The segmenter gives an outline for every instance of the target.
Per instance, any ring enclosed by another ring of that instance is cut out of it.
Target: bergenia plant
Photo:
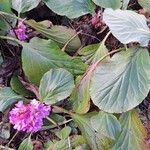
[[[43,149],[48,150],[118,150],[146,150],[150,149],[150,114],[149,110],[150,106],[150,38],[150,0],[47,0],[1,0],[0,5],[0,107],[1,116],[0,133],[1,142],[0,149],[7,149],[5,148],[24,150],[24,149],[31,150]]]

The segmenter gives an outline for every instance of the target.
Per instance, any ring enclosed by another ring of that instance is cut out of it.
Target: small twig
[[[71,115],[72,115],[72,113],[65,109],[57,106],[53,106],[53,112],[56,113],[65,113]]]
[[[80,31],[78,32],[68,40],[62,49],[62,51],[65,51],[66,48],[69,43],[78,35],[83,31]]]
[[[7,145],[8,147],[17,135],[19,132],[17,131],[10,140]]]
[[[23,42],[15,38],[7,36],[0,36],[0,39],[9,40],[13,41],[21,45],[22,45]]]
[[[42,128],[41,131],[44,130],[53,129],[57,127],[56,125],[50,125],[52,126],[47,126]],[[74,119],[70,119],[68,120],[57,124],[60,126],[61,126],[68,123]]]
[[[24,85],[26,89],[34,93],[38,100],[39,99],[40,100],[39,90],[38,87],[29,82],[26,78],[25,76],[25,80],[22,76],[18,76],[18,77],[23,85]]]
[[[48,117],[45,118],[51,123],[58,127],[58,129],[60,129],[59,125],[52,119]]]

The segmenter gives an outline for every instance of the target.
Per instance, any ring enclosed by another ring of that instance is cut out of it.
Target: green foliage
[[[93,0],[63,0],[63,2],[60,0],[44,0],[44,1],[48,7],[56,13],[60,15],[63,15],[68,17],[69,18],[76,18],[89,13],[93,14],[94,12],[95,6],[93,2],[91,1]]]
[[[74,82],[72,74],[64,69],[51,69],[51,70],[44,74],[44,75],[41,80],[39,90],[40,96],[42,101],[43,101],[47,104],[53,104],[65,99],[66,98],[70,95],[74,87]]]
[[[26,23],[40,33],[45,37],[49,39],[51,39],[59,43],[61,47],[62,46],[63,46],[68,42],[69,42],[67,46],[68,49],[75,50],[81,47],[81,43],[76,31],[70,28],[64,27],[66,26],[61,26],[55,25],[50,28],[48,28],[44,25],[33,20],[28,20],[30,21],[26,21]]]
[[[23,85],[18,78],[18,76],[14,75],[13,75],[10,82],[11,87],[16,93],[21,95],[25,97],[29,97],[34,95],[34,94],[27,90]]]
[[[96,150],[105,149],[109,148],[109,143],[110,141],[105,137],[107,136],[105,136],[100,132],[96,133],[90,122],[91,117],[93,117],[98,114],[94,113],[87,114],[85,115],[81,115],[73,114],[72,117],[75,122],[78,126],[82,133],[82,134],[87,141],[88,145],[90,146],[92,150]]]
[[[56,133],[57,137],[58,137],[63,140],[64,138],[64,140],[68,138],[70,133],[71,133],[71,127],[67,126],[63,128],[63,129]]]
[[[127,112],[120,117],[120,122],[122,126],[122,131],[116,142],[114,142],[114,144],[111,150],[133,150],[131,149],[139,150],[143,150],[147,149],[146,146],[145,141],[146,135],[146,131],[136,111],[132,110],[132,111]]]
[[[11,13],[11,5],[9,0],[0,0],[0,11],[2,11],[6,12]],[[7,28],[8,30],[8,25],[5,21],[5,19],[9,19],[7,18],[4,16],[4,17],[0,15],[0,33],[2,33],[6,32]]]
[[[0,0],[0,34],[0,39],[11,40],[18,43],[15,47],[10,56],[19,57],[20,63],[18,70],[10,77],[14,70],[8,72],[8,76],[12,79],[7,83],[12,87],[0,87],[0,110],[4,115],[0,127],[0,137],[6,139],[10,139],[10,125],[5,118],[9,117],[9,111],[15,103],[26,98],[28,103],[32,97],[47,105],[51,105],[52,111],[47,119],[44,120],[42,130],[47,130],[52,132],[52,139],[44,144],[44,150],[69,150],[67,149],[77,150],[145,150],[149,149],[145,143],[147,133],[135,109],[145,98],[148,94],[150,89],[150,57],[148,49],[150,38],[150,30],[147,24],[148,18],[131,10],[128,0],[38,0]],[[8,34],[10,27],[18,28],[12,22],[12,20],[18,21],[22,19],[17,17],[11,12],[11,7],[18,12],[18,16],[26,17],[27,12],[38,6],[43,7],[44,2],[54,13],[61,15],[61,25],[50,25],[48,20],[38,21],[25,19],[23,23],[27,26],[26,33],[30,37],[25,41],[20,41],[15,38],[1,35]],[[84,36],[84,30],[79,32],[80,28],[76,29],[76,22],[86,22],[86,20],[92,29],[100,26],[100,38],[105,37],[98,43],[83,47],[84,42],[81,44],[82,33]],[[31,135],[19,145],[19,150],[30,150],[34,149],[31,137]],[[5,68],[5,60],[10,49],[8,45],[8,49],[2,51],[4,58],[4,62],[0,52],[0,66]],[[139,4],[147,11],[150,12],[150,4],[148,0],[138,0]],[[64,26],[67,19],[73,28]],[[92,14],[82,18],[77,18],[86,14]],[[97,13],[96,5],[101,7]],[[21,82],[17,76],[21,74]],[[108,25],[110,32],[106,29]],[[27,90],[30,89],[33,93]]]
[[[19,14],[22,13],[29,11],[34,8],[37,7],[41,0],[35,0],[37,1],[33,0],[12,0],[12,8],[18,12]]]
[[[114,141],[121,131],[121,126],[119,122],[115,116],[111,114],[106,113],[101,111],[98,115],[92,117],[91,119],[91,123],[92,127],[95,131],[100,133],[106,136],[107,137],[113,139]]]
[[[121,4],[121,0],[92,0],[95,4],[104,8],[111,8],[116,9],[120,8],[122,3]]]
[[[141,46],[147,47],[146,46],[148,45],[150,38],[150,30],[147,25],[146,18],[145,16],[137,14],[137,13],[130,10],[119,10],[106,9],[103,16],[104,18],[105,23],[108,25],[112,33],[121,43],[126,44],[130,43],[131,42],[139,42]]]
[[[20,100],[22,100],[22,97],[16,94],[11,88],[7,87],[1,87],[0,90],[0,112],[4,112],[6,109],[11,107],[11,105]]]
[[[18,150],[33,150],[33,145],[31,140],[31,136],[29,136],[29,137],[22,141],[22,143],[20,145]]]
[[[69,149],[68,140],[66,139],[67,140],[53,141],[54,142],[50,141],[45,144],[45,146],[44,150],[65,150]],[[79,145],[84,144],[86,143],[85,139],[80,135],[76,136],[70,137],[71,141],[71,147],[74,148],[78,147]]]
[[[148,69],[150,65],[150,60],[149,55],[147,49],[143,48],[137,48],[133,49],[128,49],[127,51],[123,51],[114,55],[109,62],[105,63],[101,63],[96,69],[92,79],[91,88],[91,92],[90,90],[92,100],[96,106],[97,106],[101,109],[107,112],[114,113],[120,113],[125,112],[132,109],[140,104],[147,95],[149,91],[150,85],[150,79],[149,81],[150,74],[149,69]]]
[[[34,38],[30,40],[30,43],[24,43],[22,44],[23,48],[22,53],[22,61],[23,69],[29,80],[33,82],[34,84],[39,85],[39,83],[41,79],[44,74],[45,73],[52,68],[62,68],[66,69],[75,75],[83,74],[86,68],[86,65],[79,59],[81,58],[75,58],[73,59],[64,52],[62,52],[58,46],[54,41],[50,40],[46,40],[38,38]]]

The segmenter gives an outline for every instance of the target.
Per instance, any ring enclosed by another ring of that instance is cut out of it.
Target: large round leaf
[[[120,123],[117,119],[113,114],[106,113],[101,111],[100,113],[99,111],[99,114],[94,116],[94,117],[91,118],[91,123],[92,129],[93,127],[95,131],[100,133],[106,136],[107,137],[112,139],[115,140],[118,136],[121,131],[121,127]]]
[[[115,54],[109,62],[105,63],[101,63],[96,69],[92,79],[90,92],[92,100],[96,106],[97,106],[101,109],[107,112],[114,113],[120,113],[125,112],[135,107],[140,104],[147,95],[149,91],[150,87],[150,68],[149,70],[150,62],[150,58],[147,49],[139,48],[141,49],[130,49],[127,51],[125,51]]]
[[[36,7],[37,7],[41,0],[12,0],[12,8],[16,10],[17,11],[19,12],[17,13],[23,13],[28,11]]]
[[[52,68],[64,68],[66,69],[75,75],[82,74],[83,74],[86,69],[86,65],[78,58],[73,58],[68,55],[64,52],[58,47],[57,43],[51,40],[46,40],[38,38],[34,37],[36,38],[31,39],[30,42],[31,43],[22,43],[23,47],[22,54],[22,61],[23,69],[29,80],[35,84],[38,85],[43,75]]]
[[[45,26],[39,23],[34,20],[27,20],[29,21],[25,21],[27,25],[28,25],[40,33],[45,37],[49,39],[53,39],[52,40],[57,42],[61,45],[59,46],[63,46],[69,41],[70,41],[67,46],[66,48],[70,50],[76,50],[80,48],[81,46],[81,42],[78,35],[77,36],[77,32],[74,29],[66,27],[67,26],[63,26],[55,25],[50,28],[48,28]],[[70,40],[71,39],[73,40]]]
[[[56,13],[60,15],[64,15],[70,18],[76,18],[89,13],[94,13],[95,7],[94,2],[93,4],[92,0],[62,0],[64,1],[60,0],[44,0],[44,1],[49,8]]]
[[[0,112],[3,112],[8,108],[14,103],[22,99],[22,97],[16,94],[12,89],[8,87],[3,87],[5,88],[0,88]]]
[[[121,0],[92,0],[95,4],[104,8],[111,8],[116,9],[121,7]]]
[[[104,21],[109,27],[112,33],[121,43],[126,44],[130,43],[131,42],[139,42],[141,46],[148,46],[148,45],[150,38],[150,30],[147,25],[147,21],[145,16],[143,15],[141,15],[133,11],[129,10],[113,10],[109,8],[108,8],[106,9],[105,10],[103,16]]]
[[[53,104],[62,100],[68,97],[71,93],[74,87],[74,82],[73,75],[67,71],[63,69],[51,69],[51,70],[44,74],[44,75],[41,80],[39,89],[40,93],[41,100],[45,102],[47,104]]]
[[[122,127],[122,131],[120,135],[116,141],[115,142],[111,150],[148,150],[146,145],[145,143],[145,139],[147,135],[146,131],[136,111],[133,110],[126,113],[121,116],[120,121]]]

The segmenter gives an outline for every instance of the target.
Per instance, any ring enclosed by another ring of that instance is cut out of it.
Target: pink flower
[[[14,129],[17,129],[19,131],[34,132],[36,132],[42,127],[43,123],[43,119],[47,117],[51,111],[51,107],[44,104],[40,102],[35,99],[33,99],[29,104],[25,105],[24,106],[23,101],[19,101],[15,106],[17,106],[10,111],[10,115],[9,117],[10,123],[14,125]]]
[[[17,38],[22,41],[25,41],[28,37],[26,33],[26,29],[27,29],[23,22],[24,21],[19,21],[17,26],[14,30],[10,30],[10,35],[14,36],[17,35]],[[14,34],[14,32],[15,32],[15,33]]]

